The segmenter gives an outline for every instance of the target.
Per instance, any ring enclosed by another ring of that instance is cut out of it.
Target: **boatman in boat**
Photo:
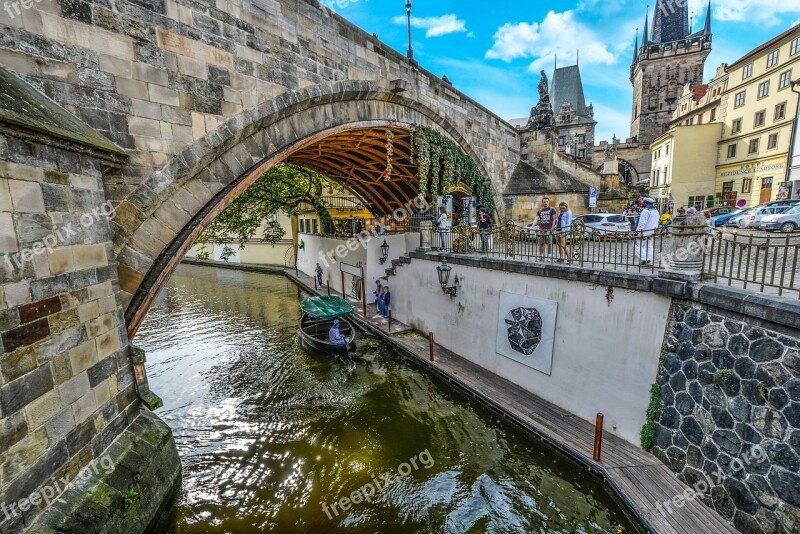
[[[342,336],[339,330],[339,319],[334,319],[333,324],[329,332],[329,339],[331,343],[338,345],[346,345],[350,343],[350,338]]]

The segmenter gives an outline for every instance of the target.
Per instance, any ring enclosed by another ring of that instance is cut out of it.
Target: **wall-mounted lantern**
[[[448,286],[449,277],[452,269],[447,263],[446,259],[443,259],[442,264],[436,268],[440,284],[444,294],[450,295],[451,299],[456,295],[458,289],[454,286]]]
[[[388,254],[389,246],[385,238],[384,241],[382,245],[380,246],[381,252],[380,264],[384,264],[388,258]]]

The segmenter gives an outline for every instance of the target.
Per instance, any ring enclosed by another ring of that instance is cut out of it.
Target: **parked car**
[[[785,233],[790,233],[800,228],[800,205],[796,205],[781,213],[772,215],[768,215],[762,218],[760,224],[760,228],[769,231],[779,230]]]
[[[731,219],[740,215],[747,210],[743,209],[735,209],[725,214],[721,214],[716,216],[712,216],[710,219],[713,225],[718,227],[723,226]]]
[[[784,206],[791,207],[800,204],[800,199],[786,199],[782,200],[778,200],[766,202],[761,206]]]
[[[766,216],[782,213],[792,206],[785,204],[778,204],[769,206],[764,205],[755,207],[748,210],[741,216],[737,218],[736,224],[740,228],[759,228],[762,219]]]
[[[733,212],[738,211],[736,207],[730,207],[725,206],[721,207],[715,207],[707,209],[702,212],[711,218],[715,217],[729,214]]]
[[[519,240],[530,240],[535,239],[538,230],[538,226],[535,226],[533,222],[532,222],[523,226],[520,231],[519,236]]]
[[[585,214],[575,217],[574,221],[582,221],[585,225],[587,229],[593,229],[602,234],[616,233],[620,232],[627,233],[631,231],[631,225],[625,216],[620,214],[602,213],[593,213],[591,214]]]

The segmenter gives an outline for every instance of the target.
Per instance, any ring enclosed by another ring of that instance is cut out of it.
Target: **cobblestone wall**
[[[679,478],[695,488],[700,498],[743,532],[754,533],[800,532],[800,347],[798,337],[751,324],[747,319],[732,319],[732,313],[701,309],[685,304],[674,304],[672,319],[668,328],[667,353],[658,375],[662,405],[656,425],[654,453],[677,473]]]

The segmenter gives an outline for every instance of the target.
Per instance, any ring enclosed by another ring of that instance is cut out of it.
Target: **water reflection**
[[[296,339],[301,291],[283,276],[181,265],[146,318],[135,341],[147,351],[151,388],[165,400],[159,414],[172,427],[184,466],[183,492],[159,531],[180,533],[257,532],[271,530],[282,532],[634,532],[634,527],[597,480],[489,411],[444,386],[394,354],[379,340],[365,336],[359,346],[360,362],[349,365],[305,352]],[[393,474],[393,480],[366,502],[356,496],[367,485]],[[398,466],[417,458],[417,468],[398,476]],[[420,461],[422,451],[428,451],[432,465]],[[343,497],[354,498],[347,508],[340,501]]]

